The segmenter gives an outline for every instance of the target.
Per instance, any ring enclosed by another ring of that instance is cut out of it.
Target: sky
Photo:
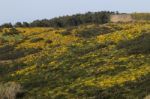
[[[100,11],[108,10],[110,11],[129,12],[127,13],[136,12],[150,12],[150,0],[0,0],[0,24],[2,24],[8,22],[14,23],[19,21],[20,22],[25,22],[23,21],[32,22],[33,20],[40,19],[49,19],[55,17],[66,15],[70,15],[78,13],[84,13],[89,11],[93,12]]]

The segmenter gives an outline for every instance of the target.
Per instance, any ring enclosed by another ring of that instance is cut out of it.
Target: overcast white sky
[[[30,22],[37,19],[42,19],[46,18],[48,19],[59,16],[65,15],[69,15],[79,13],[84,13],[90,11],[99,11],[106,10],[124,12],[150,12],[150,0],[0,0],[0,24],[7,22],[11,22],[14,23],[18,21],[22,22],[25,21]]]

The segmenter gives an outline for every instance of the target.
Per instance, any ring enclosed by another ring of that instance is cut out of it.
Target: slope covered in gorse
[[[150,94],[150,24],[147,22],[137,22],[135,23],[110,23],[102,25],[97,25],[93,24],[77,26],[78,27],[62,28],[15,28],[10,29],[6,28],[0,31],[0,83],[0,96],[2,97],[5,95],[2,92],[6,94],[6,90],[12,83],[14,86],[18,85],[22,94],[16,96],[19,97],[23,97],[23,99],[142,99]]]

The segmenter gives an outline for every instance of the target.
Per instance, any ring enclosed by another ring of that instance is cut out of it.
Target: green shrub
[[[16,50],[15,51],[14,46],[5,45],[4,47],[0,48],[0,60],[8,60],[12,59],[10,60],[20,58],[25,56],[28,55],[32,54],[37,53],[42,49],[38,48],[30,48],[26,49],[22,48]]]
[[[118,44],[118,48],[125,48],[127,51],[127,53],[132,54],[136,54],[140,53],[144,54],[148,53],[146,54],[150,53],[150,34],[146,33],[141,36],[133,40],[125,41],[123,41]]]
[[[93,29],[85,29],[87,30],[77,31],[79,32],[75,35],[79,37],[89,38],[95,36],[99,34],[97,30]]]
[[[2,38],[0,38],[0,44],[2,44],[6,42],[7,41]]]
[[[71,32],[66,30],[66,31],[60,33],[64,36],[67,35],[69,35],[71,34]]]
[[[52,40],[47,40],[44,42],[49,44],[53,42]]]
[[[4,31],[3,36],[16,35],[18,35],[20,33],[17,29],[13,28],[11,28],[9,29]]]
[[[69,28],[68,28],[64,31],[60,33],[64,36],[69,35],[70,35],[72,31],[74,28],[75,27],[71,27]]]
[[[88,28],[82,29],[84,30],[77,31],[77,33],[75,35],[79,37],[89,38],[94,37],[100,35],[109,33],[114,31],[114,30],[110,28],[105,26],[100,26],[102,27],[95,26],[97,27]]]
[[[2,42],[10,42],[19,43],[20,42],[24,39],[23,35],[19,34],[20,35],[16,34],[18,35],[15,34],[13,35],[5,35],[4,37],[4,34],[1,38]]]
[[[34,38],[30,40],[31,43],[35,43],[43,40],[45,39],[38,37],[36,38]]]

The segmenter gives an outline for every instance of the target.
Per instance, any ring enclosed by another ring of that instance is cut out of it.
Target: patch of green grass
[[[31,43],[35,43],[43,40],[45,39],[39,37],[38,38],[34,38],[30,40]]]

